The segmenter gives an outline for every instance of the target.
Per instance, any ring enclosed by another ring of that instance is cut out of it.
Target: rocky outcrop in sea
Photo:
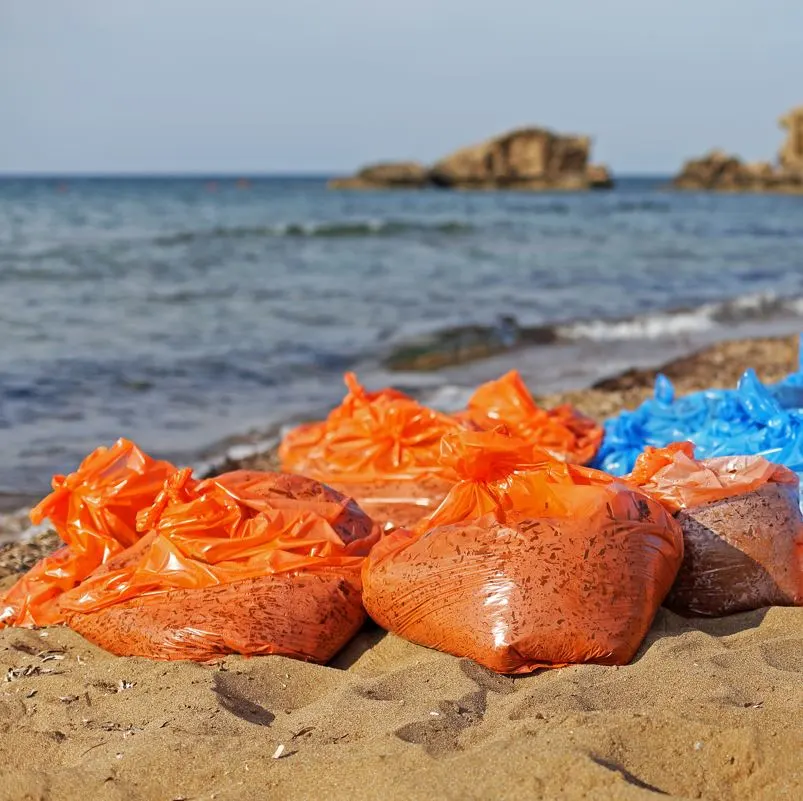
[[[506,189],[532,191],[555,190],[583,190],[613,187],[613,181],[606,166],[590,164],[591,139],[587,136],[561,135],[543,128],[522,128],[458,150],[438,161],[430,167],[414,162],[391,162],[367,166],[352,177],[333,179],[328,186],[335,189],[441,188],[467,190]]]

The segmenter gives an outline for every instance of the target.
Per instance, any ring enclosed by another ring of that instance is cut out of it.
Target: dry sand
[[[800,756],[803,751],[802,608],[775,608],[716,620],[691,622],[662,610],[636,660],[627,667],[576,666],[515,679],[496,676],[468,661],[418,647],[376,629],[365,631],[327,668],[278,657],[230,658],[211,666],[112,657],[66,629],[4,631],[0,636],[0,662],[9,679],[2,687],[0,795],[15,799],[387,799],[644,799],[661,796],[714,799],[800,799],[803,787]]]
[[[0,630],[0,799],[377,799],[642,799],[662,797],[717,799],[800,799],[803,795],[803,608],[773,608],[713,620],[685,619],[662,609],[636,659],[627,667],[576,666],[514,679],[497,676],[467,661],[415,646],[370,625],[327,668],[276,657],[230,657],[216,664],[168,663],[113,657],[66,629]],[[795,362],[791,340],[723,345],[681,365],[684,391],[709,382],[719,358],[721,384],[731,384],[739,353],[769,379],[789,371]],[[651,375],[624,378],[580,396],[587,411],[606,415],[609,404],[638,402]],[[36,543],[0,548],[0,586],[9,586],[16,571],[53,542],[41,537]]]

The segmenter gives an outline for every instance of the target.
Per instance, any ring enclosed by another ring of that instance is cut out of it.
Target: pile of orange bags
[[[162,464],[147,459],[128,442],[114,447],[140,457],[154,472],[136,474],[152,493],[129,497],[127,516],[116,517],[111,513],[128,476],[109,468],[103,451],[96,452],[41,505],[41,514],[50,514],[58,529],[61,511],[80,534],[83,562],[57,555],[39,563],[10,590],[2,604],[12,625],[64,622],[88,639],[116,654],[156,658],[205,660],[227,653],[255,654],[278,653],[311,661],[327,662],[353,635],[365,619],[360,597],[360,565],[380,534],[370,518],[349,499],[311,479],[291,475],[238,471],[202,481],[193,480],[190,470],[172,470],[155,493],[155,477]],[[57,568],[64,564],[71,566],[67,582]],[[136,530],[131,521],[138,507]]]
[[[453,484],[454,476],[439,463],[440,442],[443,435],[461,426],[454,418],[423,406],[403,393],[390,388],[368,393],[350,372],[345,377],[348,393],[339,407],[335,408],[324,421],[303,425],[289,433],[282,442],[279,451],[283,470],[305,475],[326,483],[355,499],[371,516],[387,528],[413,525],[438,505]]]
[[[389,535],[374,548],[363,567],[363,601],[371,617],[384,627],[412,641],[472,659],[498,672],[517,673],[575,662],[622,664],[631,661],[682,564],[683,542],[680,527],[660,503],[597,471],[560,462],[526,442],[497,431],[457,431],[443,438],[443,462],[461,478],[436,512],[413,532],[399,531]]]
[[[395,389],[369,393],[347,374],[348,396],[324,421],[295,429],[281,444],[282,466],[307,475],[240,470],[204,480],[148,456],[126,439],[90,454],[73,474],[53,478],[53,492],[30,513],[35,524],[49,518],[65,545],[37,564],[0,599],[0,626],[65,624],[114,654],[203,661],[225,654],[278,654],[325,663],[356,633],[368,612],[378,624],[410,640],[474,660],[498,672],[515,673],[579,662],[626,664],[635,655],[661,602],[683,614],[719,615],[771,605],[803,604],[803,529],[796,473],[754,455],[696,460],[690,442],[644,451],[631,474],[620,479],[575,463],[588,460],[599,445],[599,428],[569,408],[539,410],[516,372],[478,388],[465,411],[453,417],[428,409]],[[394,531],[383,538],[375,520]]]
[[[518,371],[513,370],[498,379],[481,385],[470,398],[465,411],[458,416],[483,430],[490,430],[502,424],[512,434],[544,449],[557,460],[585,465],[593,459],[602,442],[603,428],[590,418],[581,414],[567,403],[545,411],[537,405]]]
[[[679,574],[666,603],[669,608],[685,614],[717,616],[769,606],[803,604],[803,521],[799,508],[797,475],[788,468],[774,464],[759,456],[735,456],[695,460],[693,444],[686,442],[659,449],[649,448],[639,457],[631,474],[623,479],[656,499],[676,515],[684,533],[685,555]]]
[[[440,462],[440,438],[459,429],[491,430],[503,425],[511,434],[543,448],[558,460],[584,464],[593,458],[601,442],[602,428],[566,404],[547,411],[538,407],[517,371],[512,371],[497,380],[479,386],[464,411],[450,416],[428,408],[401,392],[388,388],[375,392],[366,391],[351,372],[344,377],[349,391],[342,403],[325,420],[297,427],[284,438],[279,451],[283,469],[316,478],[351,496],[388,529],[414,526],[441,502],[457,478],[451,469]]]

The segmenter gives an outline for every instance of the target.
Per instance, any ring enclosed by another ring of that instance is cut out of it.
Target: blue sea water
[[[394,381],[414,390],[435,393],[467,385],[502,367],[522,364],[534,391],[585,382],[642,355],[737,333],[795,330],[803,312],[803,197],[671,193],[660,178],[625,179],[611,192],[567,194],[327,191],[323,178],[217,178],[0,179],[0,491],[37,493],[46,487],[51,473],[72,468],[91,448],[125,434],[155,454],[190,462],[232,436],[321,410],[342,396],[341,372],[355,368],[370,382]],[[484,363],[427,374],[387,374],[381,359],[399,346],[448,329],[508,325],[512,316],[520,326],[544,328],[557,341]]]

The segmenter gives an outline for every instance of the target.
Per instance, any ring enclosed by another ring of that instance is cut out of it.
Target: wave
[[[719,326],[750,321],[758,322],[784,316],[803,317],[803,297],[782,297],[774,293],[755,293],[722,301],[706,303],[696,307],[687,307],[625,318],[582,321],[556,326],[555,331],[557,339],[569,340],[584,339],[596,340],[649,339],[704,331]]]
[[[697,333],[716,328],[726,328],[738,323],[770,321],[781,318],[800,318],[803,326],[803,297],[782,297],[773,293],[757,293],[693,307],[687,307],[622,318],[604,318],[522,327],[512,316],[501,316],[495,323],[458,325],[418,334],[392,344],[382,360],[383,365],[390,370],[434,370],[453,365],[472,361],[526,346],[546,346],[576,342],[580,340],[597,341],[652,340]]]
[[[475,231],[474,226],[460,221],[424,222],[384,220],[385,221],[362,221],[333,223],[285,224],[269,226],[251,226],[217,227],[207,230],[186,231],[157,237],[153,240],[157,245],[170,246],[217,239],[230,239],[267,237],[310,238],[348,238],[400,236],[419,233],[428,233],[448,235],[461,235]]]

